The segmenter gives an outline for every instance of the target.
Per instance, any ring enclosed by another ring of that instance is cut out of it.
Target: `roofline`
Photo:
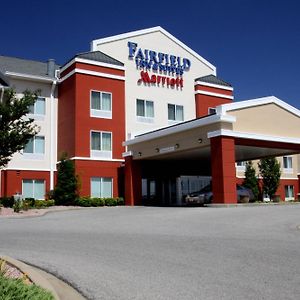
[[[74,58],[66,64],[60,69],[60,73],[61,73],[67,69],[69,67],[76,62],[89,64],[92,65],[100,66],[104,67],[111,68],[119,70],[125,70],[125,68],[124,66],[120,66],[112,64],[101,62],[88,59],[76,58]]]
[[[134,31],[129,32],[104,38],[98,39],[91,41],[91,51],[96,51],[95,49],[97,45],[102,44],[108,43],[119,40],[124,39],[130,38],[141,35],[156,32],[158,31],[162,33],[174,42],[180,46],[188,52],[206,65],[212,70],[214,74],[212,75],[216,75],[216,67],[209,62],[189,47],[183,43],[175,37],[160,26],[155,26],[157,27],[153,27],[145,29]]]
[[[6,71],[5,74],[6,75],[12,78],[18,78],[16,79],[22,78],[28,80],[32,80],[44,82],[51,82],[51,83],[57,80],[56,78],[53,78],[41,76],[26,74],[22,73],[12,72]]]
[[[157,138],[160,138],[168,135],[177,133],[196,128],[200,126],[204,126],[220,122],[224,122],[233,123],[237,120],[234,116],[226,115],[218,115],[214,114],[216,115],[209,115],[203,118],[196,119],[182,123],[180,123],[174,126],[171,126],[147,133],[144,134],[136,137],[136,138],[123,142],[123,146],[127,146],[131,145],[136,144]]]
[[[199,85],[203,86],[212,87],[225,90],[233,91],[235,89],[231,86],[227,86],[214,83],[210,83],[204,82],[197,80],[196,80],[194,84],[195,86]]]
[[[216,107],[216,110],[217,114],[225,114],[229,111],[230,111],[247,108],[264,105],[271,104],[275,104],[282,108],[299,117],[300,117],[300,111],[296,108],[281,100],[274,96],[269,96],[267,97],[257,98],[255,99],[247,100],[231,103],[221,105]]]

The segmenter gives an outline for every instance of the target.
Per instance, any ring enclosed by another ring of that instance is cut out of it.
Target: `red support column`
[[[213,203],[223,203],[227,204],[232,203],[237,203],[236,181],[235,160],[235,145],[234,138],[230,137],[226,137],[218,136],[210,139],[211,147],[211,157],[212,179]]]
[[[127,156],[129,157],[125,157],[125,205],[133,206],[136,205],[140,205],[141,203],[142,198],[142,194],[141,183],[142,185],[141,170],[140,161],[137,161],[133,160],[132,156]]]

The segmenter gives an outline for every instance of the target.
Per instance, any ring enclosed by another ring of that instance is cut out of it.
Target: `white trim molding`
[[[136,144],[142,142],[148,141],[153,139],[158,138],[172,134],[181,132],[195,128],[203,126],[220,122],[234,123],[237,119],[233,116],[227,115],[209,115],[208,117],[193,120],[182,123],[180,123],[177,125],[167,127],[150,132],[140,136],[138,136],[130,140],[123,142],[123,146],[126,146]]]
[[[113,79],[125,81],[125,76],[123,76],[111,74],[99,72],[86,70],[77,68],[75,68],[59,80],[60,83],[64,81],[74,74],[76,74],[75,73],[88,75],[100,77]]]
[[[259,134],[250,133],[246,132],[240,132],[229,130],[223,129],[215,131],[209,132],[208,133],[206,137],[211,138],[219,136],[226,136],[240,138],[256,140],[269,141],[276,142],[289,143],[296,144],[300,144],[300,138],[288,137],[274,136]]]
[[[5,74],[6,75],[12,78],[16,78],[17,79],[21,78],[27,80],[32,80],[36,81],[52,83],[53,82],[57,80],[54,78],[47,77],[34,75],[19,73],[6,71]]]
[[[196,90],[195,93],[195,95],[198,94],[206,95],[211,96],[223,98],[229,99],[233,100],[234,98],[233,96],[217,93],[205,91]]]
[[[123,152],[122,155],[122,157],[126,158],[125,157],[133,156],[133,152],[131,151],[126,151],[128,152]]]
[[[156,26],[156,27],[149,28],[141,30],[135,31],[130,32],[113,36],[94,40],[91,43],[91,51],[96,51],[98,45],[113,42],[119,40],[131,38],[142,35],[149,34],[156,32],[160,32],[171,40],[178,45],[188,52],[197,59],[203,63],[212,70],[214,75],[216,75],[216,67],[210,63],[196,52],[180,41],[160,26]]]
[[[198,85],[210,87],[226,90],[233,91],[234,89],[233,87],[220,85],[211,83],[203,82],[199,81],[196,81],[194,85],[196,86]]]
[[[114,162],[123,162],[126,160],[122,159],[114,159],[110,158],[106,159],[105,158],[89,157],[71,157],[70,160],[84,160],[97,161]]]
[[[98,66],[103,67],[120,70],[125,70],[125,67],[107,63],[96,61],[91,60],[87,59],[78,58],[74,58],[60,69],[60,73],[64,72],[64,71],[76,62],[88,64]]]
[[[284,109],[299,117],[300,117],[300,111],[296,108],[281,100],[274,96],[268,96],[270,97],[265,97],[254,99],[225,104],[216,107],[218,115],[219,114],[224,114],[230,111],[247,108],[264,105],[271,104],[275,104]]]

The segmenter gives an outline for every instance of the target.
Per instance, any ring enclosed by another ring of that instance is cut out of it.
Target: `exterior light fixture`
[[[159,153],[160,149],[159,151],[159,148],[155,148],[155,152],[158,153]]]
[[[202,143],[203,142],[202,138],[199,138],[198,141],[198,143]]]
[[[175,149],[178,149],[179,148],[179,144],[177,144],[179,143],[175,144],[174,148],[175,146]]]
[[[140,156],[142,156],[142,152],[138,152],[138,156],[142,157]]]

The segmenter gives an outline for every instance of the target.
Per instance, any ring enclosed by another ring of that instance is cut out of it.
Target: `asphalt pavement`
[[[41,217],[29,218],[0,218],[0,254],[7,255],[39,267],[68,282],[82,293],[87,299],[141,299],[146,300],[151,299],[203,299],[207,300],[262,299],[298,299],[300,294],[300,205],[288,206],[213,208],[118,207],[92,208],[79,210],[51,213]]]

